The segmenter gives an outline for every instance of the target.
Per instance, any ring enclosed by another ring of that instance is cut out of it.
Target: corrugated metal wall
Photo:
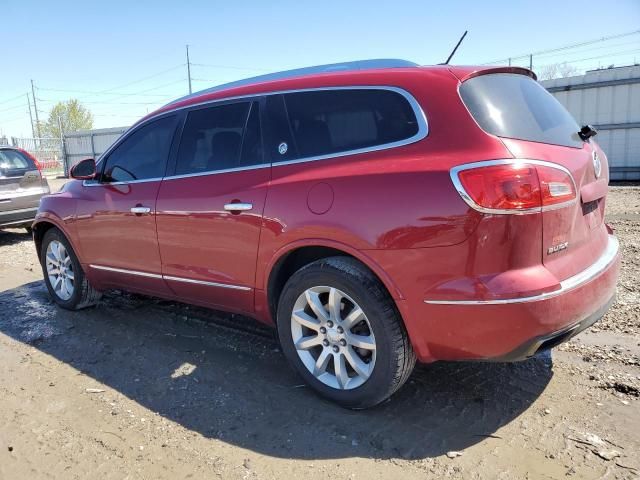
[[[598,131],[596,139],[607,155],[610,165],[612,180],[640,180],[640,65],[626,67],[622,67],[592,71],[580,76],[549,80],[541,82],[572,114],[581,125],[588,124],[595,126]]]
[[[112,128],[91,130],[70,133],[64,136],[65,170],[65,174],[68,174],[69,169],[78,162],[86,158],[94,158],[97,160],[129,127]]]

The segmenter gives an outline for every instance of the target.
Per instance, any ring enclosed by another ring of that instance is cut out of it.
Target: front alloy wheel
[[[306,289],[298,298],[294,305],[291,317],[291,333],[298,355],[308,371],[322,383],[333,388],[347,390],[359,387],[370,377],[375,366],[376,356],[376,341],[370,324],[361,307],[344,292],[334,287],[317,286]]]
[[[85,275],[80,263],[70,243],[63,233],[55,227],[51,227],[44,233],[40,247],[40,257],[42,269],[46,286],[52,298],[57,304],[66,309],[75,310],[95,305],[101,297],[101,293],[92,287]]]
[[[69,300],[73,294],[74,290],[74,276],[72,260],[64,245],[59,240],[53,240],[48,244],[45,258],[47,275],[52,288],[57,296],[61,299],[65,301]]]

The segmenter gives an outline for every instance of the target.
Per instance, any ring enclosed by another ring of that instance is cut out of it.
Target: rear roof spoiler
[[[458,78],[461,83],[471,78],[487,74],[502,73],[508,73],[525,75],[537,81],[537,75],[531,70],[527,68],[514,66],[484,67],[472,66],[455,66],[448,69]]]

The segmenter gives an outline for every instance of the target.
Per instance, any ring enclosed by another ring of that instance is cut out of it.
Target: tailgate
[[[542,261],[546,268],[561,281],[580,272],[596,261],[606,248],[608,235],[604,222],[605,201],[608,182],[608,169],[606,157],[594,141],[585,142],[581,148],[542,144],[510,139],[503,139],[506,146],[513,152],[518,152],[518,157],[539,159],[559,164],[570,171],[576,184],[578,198],[575,203],[557,209],[547,210],[542,213],[543,223]],[[596,169],[594,165],[594,152],[601,165],[600,175],[596,177]]]

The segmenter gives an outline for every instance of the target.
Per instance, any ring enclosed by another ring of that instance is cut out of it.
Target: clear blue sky
[[[478,64],[521,54],[640,29],[640,0],[520,1],[362,1],[247,1],[243,2],[114,0],[107,2],[0,0],[2,74],[0,78],[0,135],[31,136],[25,93],[30,90],[30,78],[36,83],[41,120],[56,101],[77,97],[95,114],[95,127],[129,125],[148,111],[187,92],[185,60],[185,44],[190,44],[191,62],[210,66],[193,66],[194,90],[261,73],[311,65],[369,58],[402,58],[425,64],[443,62],[464,29],[470,30],[453,63]],[[533,64],[589,59],[575,64],[582,69],[640,61],[640,34],[545,57]]]

